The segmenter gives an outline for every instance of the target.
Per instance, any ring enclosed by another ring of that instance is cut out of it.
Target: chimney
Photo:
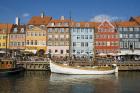
[[[44,18],[44,12],[41,13],[41,18]]]
[[[15,23],[16,25],[20,25],[20,21],[19,17],[16,17]]]
[[[61,15],[60,20],[64,20],[65,19],[63,15],[62,17]]]

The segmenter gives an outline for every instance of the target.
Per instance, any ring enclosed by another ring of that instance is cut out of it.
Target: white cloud
[[[31,15],[29,13],[25,13],[21,16],[23,17],[27,17]]]
[[[122,18],[123,17],[111,16],[103,14],[102,15],[98,15],[90,19],[90,21],[95,22],[101,22],[106,20],[111,21],[120,21]]]

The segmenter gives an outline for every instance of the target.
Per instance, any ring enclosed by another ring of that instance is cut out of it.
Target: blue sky
[[[95,16],[104,14],[113,17],[117,17],[123,19],[127,19],[132,16],[140,16],[140,0],[0,0],[0,12],[1,10],[0,17],[0,23],[14,23],[16,15],[17,17],[18,15],[21,19],[21,23],[25,23],[33,16],[41,15],[39,14],[43,11],[44,11],[46,15],[51,16],[55,18],[59,18],[62,15],[66,16],[68,19],[69,15],[70,10],[71,11],[71,15],[74,20],[79,21],[88,21]]]

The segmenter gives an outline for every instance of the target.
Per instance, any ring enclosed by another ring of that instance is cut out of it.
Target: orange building
[[[12,28],[13,24],[0,24],[0,48],[1,50],[5,50],[7,46],[8,49],[9,47],[9,34]],[[6,39],[6,37],[7,37],[7,38]]]

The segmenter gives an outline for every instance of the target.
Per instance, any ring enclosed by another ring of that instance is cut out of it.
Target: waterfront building
[[[78,57],[82,58],[80,57],[86,58],[84,57],[89,58],[93,58],[94,54],[94,26],[92,22],[74,22],[72,23],[71,32],[71,48],[72,46],[71,51],[72,57]]]
[[[116,25],[119,32],[120,42],[120,51],[121,49],[120,53],[123,55],[132,55],[131,58],[132,60],[132,56],[136,55],[134,56],[136,56],[140,55],[140,23],[139,25],[140,21],[135,20],[132,18],[131,17],[130,21],[116,22]]]
[[[0,24],[0,49],[5,51],[7,47],[8,49],[9,47],[9,34],[13,26],[13,24]]]
[[[108,20],[104,20],[103,22],[99,23],[98,24],[98,25],[96,29],[95,38],[96,43],[95,44],[96,54],[104,53],[105,54],[114,53],[114,54],[119,52],[120,51],[119,44],[119,34],[117,30],[115,28],[114,23],[109,22]]]
[[[18,25],[17,24],[13,25],[13,26],[10,33],[9,34],[9,49],[14,50],[24,50],[25,48],[25,40],[26,26],[24,25]]]
[[[70,21],[69,19],[65,19],[64,16],[60,16],[62,17],[59,19],[52,19],[48,25],[47,28],[47,35],[48,39],[47,44],[48,49],[46,50],[48,50],[47,53],[50,53],[52,57],[53,56],[55,56],[59,57],[57,56],[61,57],[65,57],[69,55],[69,27]]]
[[[49,23],[52,18],[53,17],[48,16],[44,16],[43,12],[41,15],[42,16],[33,16],[29,21],[26,27],[26,50],[24,51],[29,51],[34,53],[35,55],[38,51],[39,54],[43,54],[46,53],[47,49],[47,31],[46,31],[48,23]]]

